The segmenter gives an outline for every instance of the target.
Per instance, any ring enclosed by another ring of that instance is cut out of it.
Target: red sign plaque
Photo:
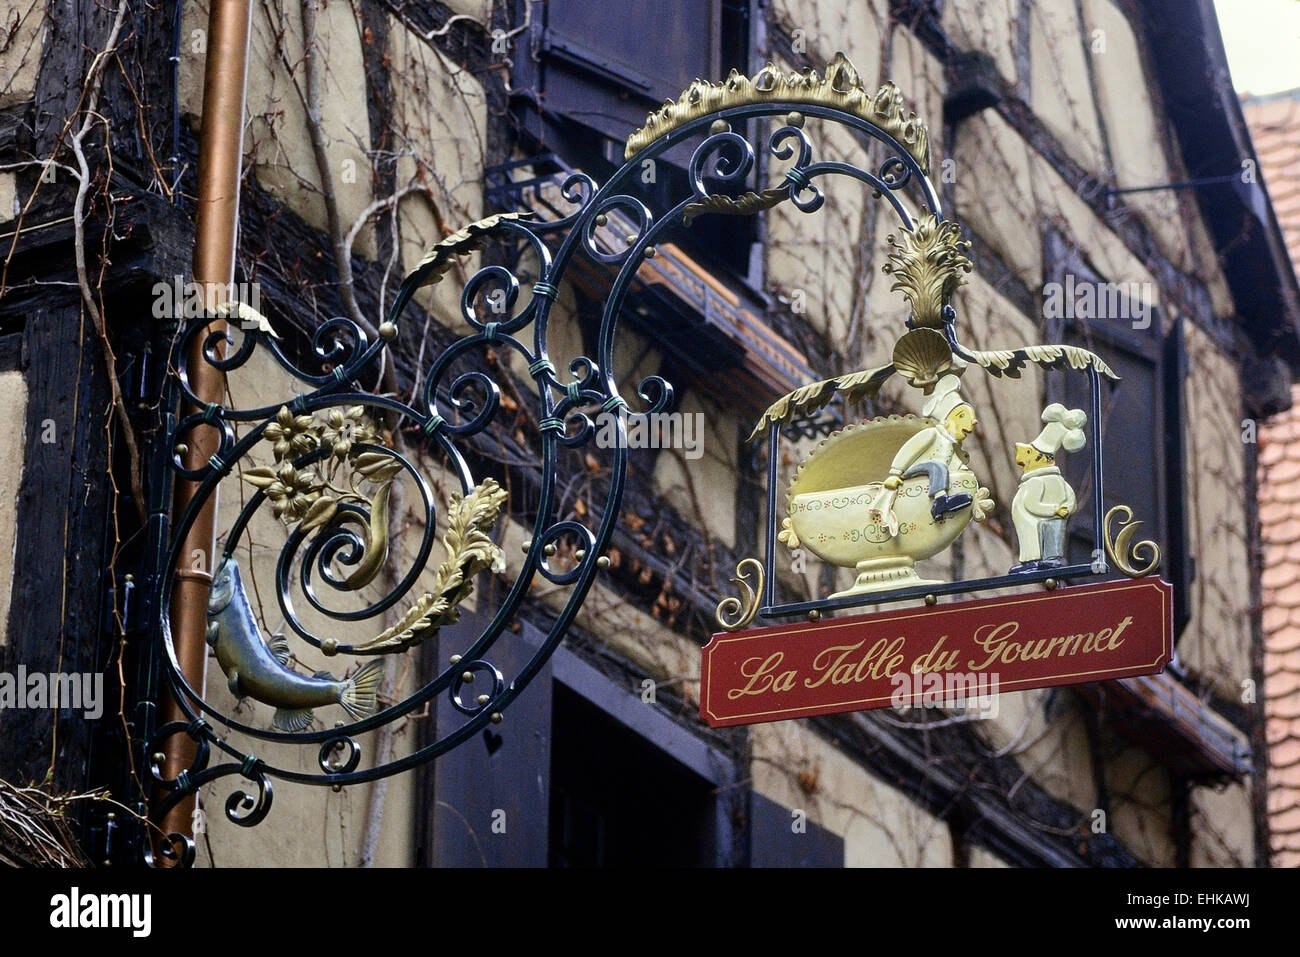
[[[703,651],[701,681],[701,717],[712,727],[738,725],[902,705],[923,705],[985,691],[1002,692],[1158,673],[1169,660],[1172,649],[1172,586],[1152,576],[1133,580],[1067,587],[1054,591],[978,600],[811,623],[786,624],[715,634]]]

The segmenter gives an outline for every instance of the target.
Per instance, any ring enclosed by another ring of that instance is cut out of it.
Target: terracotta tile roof
[[[1300,89],[1265,97],[1247,98],[1243,101],[1243,109],[1260,164],[1260,168],[1293,261],[1300,270]]]
[[[1260,516],[1263,546],[1264,651],[1266,735],[1269,748],[1268,808],[1274,866],[1300,867],[1300,389],[1293,390],[1293,409],[1274,418],[1261,429],[1259,453],[1260,477]],[[1244,99],[1243,108],[1260,162],[1260,168],[1295,266],[1300,273],[1300,89],[1268,97]]]

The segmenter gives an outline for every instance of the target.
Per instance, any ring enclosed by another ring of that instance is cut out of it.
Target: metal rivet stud
[[[606,569],[610,567],[611,561],[608,556],[602,555],[597,558],[597,568]]]
[[[498,724],[502,723],[503,718],[501,712],[494,712],[490,717],[491,722],[494,724]]]
[[[378,326],[378,331],[380,338],[386,341],[392,340],[397,334],[397,328],[395,324],[391,322],[385,321]]]
[[[481,706],[486,705],[490,700],[490,695],[486,694],[482,694],[476,697],[477,703]]]
[[[814,622],[820,620],[821,614],[819,610],[814,609],[809,612],[808,616],[809,620]]]
[[[933,594],[928,594],[924,596],[924,603],[928,606],[935,606],[937,603],[937,597]]]
[[[462,656],[458,654],[454,654],[449,659],[451,664],[457,664],[462,658]]]
[[[462,681],[465,683],[470,683],[474,680],[474,676],[472,671],[467,670],[462,673]]]
[[[722,133],[728,131],[730,127],[727,121],[722,119],[718,119],[713,121],[710,127],[710,131],[715,134]]]

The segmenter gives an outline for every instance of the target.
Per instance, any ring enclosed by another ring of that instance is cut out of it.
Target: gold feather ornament
[[[899,291],[912,304],[912,326],[938,328],[944,324],[943,307],[949,303],[957,288],[967,281],[963,274],[971,271],[972,263],[966,254],[970,248],[970,243],[961,239],[960,228],[955,224],[932,215],[920,220],[913,230],[903,232],[900,238],[893,234],[888,235],[887,243],[891,248],[883,270],[896,279],[890,290]]]
[[[487,478],[463,497],[453,493],[448,508],[449,523],[444,540],[446,556],[437,573],[433,590],[422,595],[398,622],[369,641],[352,649],[357,654],[382,654],[405,650],[436,634],[443,626],[456,623],[460,616],[460,604],[472,593],[474,577],[483,570],[504,571],[504,559],[501,549],[489,536],[507,500],[507,493],[492,478]]]

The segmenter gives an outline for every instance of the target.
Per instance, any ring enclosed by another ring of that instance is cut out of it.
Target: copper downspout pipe
[[[212,310],[226,299],[234,276],[252,4],[250,0],[211,0],[200,141],[193,278],[204,290],[207,308]],[[217,497],[215,490],[196,518],[179,553],[171,610],[174,649],[182,672],[190,686],[201,692],[204,687],[207,655],[206,634],[206,606],[214,562]],[[224,374],[205,362],[201,353],[203,336],[198,336],[188,359],[191,388],[202,402],[221,402],[224,392]],[[190,433],[184,461],[187,468],[200,468],[218,449],[216,430],[201,428]],[[191,763],[195,751],[193,742],[185,735],[172,735],[165,749],[164,774],[171,779]],[[192,834],[195,802],[193,796],[172,809],[162,823],[164,833]],[[197,489],[197,483],[178,479],[173,511],[176,517],[184,511]],[[176,702],[168,698],[163,707],[162,722],[185,719]],[[214,322],[208,329],[225,331],[225,322]]]

